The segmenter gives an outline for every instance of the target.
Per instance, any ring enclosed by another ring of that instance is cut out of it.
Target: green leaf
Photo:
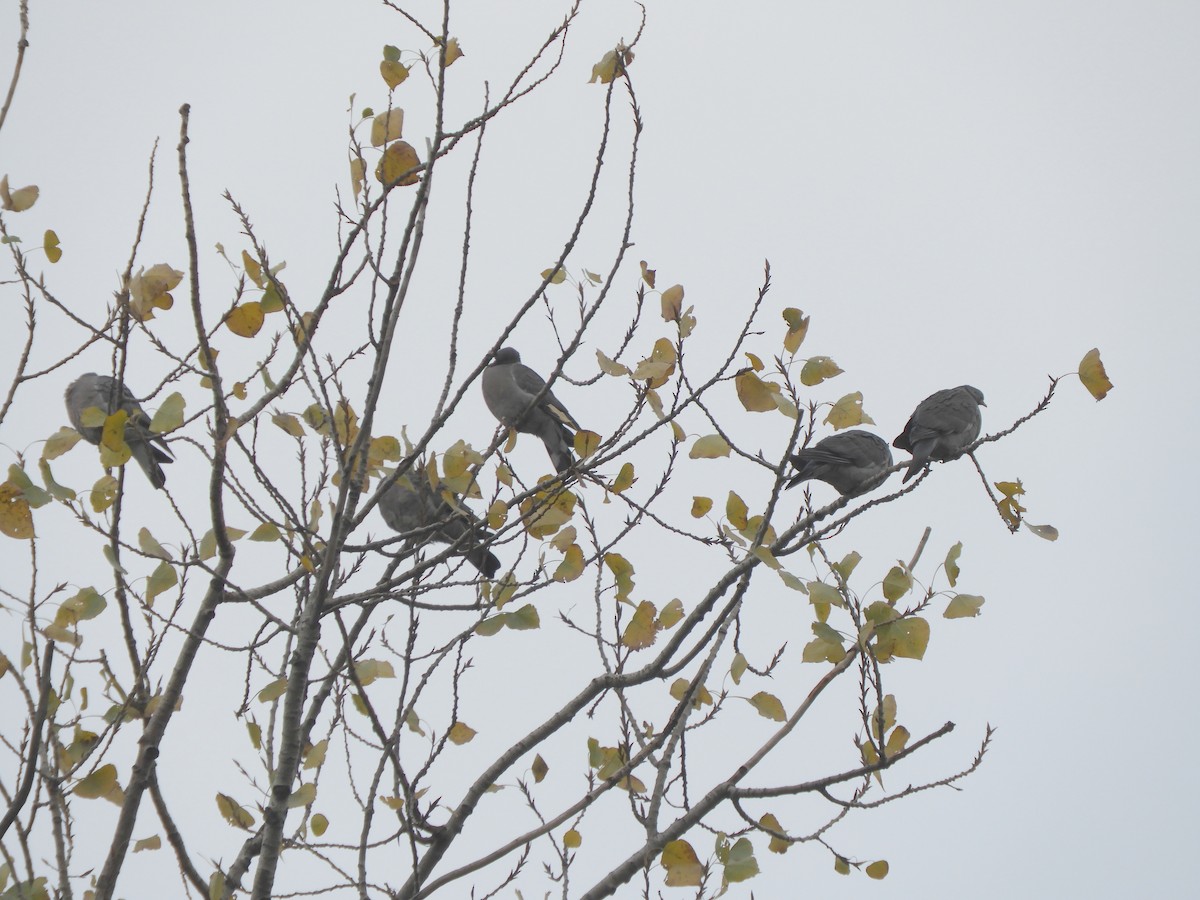
[[[180,427],[183,422],[186,400],[180,392],[173,392],[162,403],[152,419],[149,427],[151,432],[158,434],[168,433]]]
[[[739,839],[730,847],[724,869],[724,878],[726,882],[737,883],[750,879],[759,873],[759,867],[753,853],[753,845],[748,838],[743,837]]]
[[[943,615],[948,619],[978,616],[985,601],[982,596],[963,594],[957,594],[952,598]]]
[[[883,582],[883,593],[888,602],[893,604],[910,590],[912,586],[912,577],[902,565],[896,565],[891,568]]]

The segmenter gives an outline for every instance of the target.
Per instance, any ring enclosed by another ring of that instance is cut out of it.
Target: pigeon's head
[[[492,364],[497,365],[505,365],[520,362],[521,357],[519,353],[515,348],[507,347],[503,347],[497,351],[493,359]]]
[[[971,395],[980,406],[986,406],[983,393],[976,387],[968,385],[964,385],[959,388],[965,391]]]

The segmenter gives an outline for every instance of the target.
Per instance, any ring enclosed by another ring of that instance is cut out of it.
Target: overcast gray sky
[[[850,818],[833,836],[843,853],[892,863],[886,882],[834,875],[827,852],[808,846],[779,857],[758,850],[763,875],[730,893],[761,896],[1183,896],[1193,891],[1199,778],[1187,760],[1200,732],[1186,704],[1195,675],[1190,562],[1198,524],[1190,447],[1199,439],[1192,366],[1200,296],[1200,6],[1190,2],[713,3],[706,0],[652,0],[632,73],[644,118],[629,292],[638,258],[647,259],[666,284],[682,282],[715,354],[772,263],[771,322],[789,305],[813,316],[806,352],[830,354],[846,370],[820,399],[860,389],[882,435],[892,439],[918,401],[938,388],[971,382],[986,392],[985,429],[1010,424],[1097,345],[1117,388],[1099,405],[1070,377],[1049,412],[980,456],[993,480],[1022,478],[1031,521],[1058,526],[1058,543],[1005,532],[967,464],[938,468],[923,489],[830,544],[836,555],[857,548],[881,575],[932,525],[931,562],[962,539],[965,590],[988,597],[978,621],[938,622],[927,660],[893,666],[903,718],[915,733],[952,718],[960,727],[926,762],[888,776],[889,788],[964,764],[988,721],[999,728],[991,755],[960,792],[940,791]],[[228,291],[232,282],[212,246],[242,247],[222,192],[228,188],[249,212],[299,302],[325,283],[335,243],[334,187],[346,192],[347,97],[378,106],[380,46],[424,47],[398,17],[369,2],[33,3],[31,44],[16,101],[0,140],[0,174],[42,187],[40,203],[18,223],[27,241],[52,226],[66,253],[49,275],[61,297],[88,316],[111,300],[146,188],[147,155],[159,138],[158,192],[141,259],[184,267],[174,156],[180,104],[192,104],[191,173],[206,288]],[[528,295],[565,240],[593,161],[602,88],[586,84],[593,62],[640,23],[635,3],[586,2],[559,78],[492,127],[478,191],[466,346],[481,352],[513,302]],[[465,119],[481,109],[483,82],[502,89],[561,15],[560,4],[463,4],[451,26],[467,55],[452,67],[452,114]],[[451,204],[433,213],[422,290],[451,302],[458,270],[459,208]],[[20,402],[0,440],[20,449],[66,423],[58,397],[71,373]],[[610,258],[621,211],[616,178],[571,264],[596,270]],[[545,324],[535,319],[517,333],[528,363],[544,368],[554,361]],[[688,597],[688,571],[645,575],[647,595]],[[412,334],[396,379],[437,362],[439,350]],[[15,2],[0,17],[0,66],[6,72],[14,52]],[[605,406],[558,390],[580,418],[604,420]],[[154,898],[162,883],[130,874],[119,893]],[[430,123],[412,108],[405,133],[420,148]],[[210,799],[200,799],[196,828],[222,829]],[[163,850],[128,871],[171,873]],[[813,742],[847,744],[846,723],[830,718],[834,731]],[[508,661],[515,687],[545,676]],[[18,294],[0,287],[8,321],[17,314]],[[770,451],[782,440],[782,419],[760,441]],[[592,374],[590,343],[571,375]],[[95,464],[77,451],[78,484]],[[796,743],[794,762],[804,769],[807,736]],[[103,370],[108,360],[95,353],[80,368]],[[36,349],[42,363],[61,349],[51,342]],[[807,624],[797,617],[795,642],[807,640]],[[22,558],[5,539],[0,560]],[[474,397],[463,416],[487,415]],[[6,328],[4,359],[18,350]]]

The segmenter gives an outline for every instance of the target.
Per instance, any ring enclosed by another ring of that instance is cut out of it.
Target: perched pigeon
[[[422,468],[415,468],[396,480],[382,495],[379,502],[379,510],[386,524],[400,534],[422,529],[432,529],[419,536],[418,540],[457,544],[454,553],[463,556],[485,576],[491,579],[500,568],[500,560],[481,544],[487,537],[486,528],[463,509],[454,510],[439,494],[434,493]]]
[[[174,461],[165,442],[160,436],[149,432],[150,420],[137,399],[124,384],[109,376],[89,373],[80,377],[69,386],[64,396],[69,419],[72,425],[87,442],[99,445],[103,429],[101,425],[88,426],[83,423],[84,411],[96,407],[106,416],[123,409],[128,415],[124,436],[134,458],[144,471],[153,487],[160,490],[166,482],[162,464]]]
[[[520,362],[520,354],[513,348],[506,347],[499,350],[482,374],[482,388],[485,401],[490,411],[504,424],[518,432],[536,435],[544,444],[553,463],[559,473],[566,471],[573,462],[572,450],[573,440],[567,425],[579,430],[578,424],[552,392],[544,392],[545,382],[538,374]]]
[[[907,482],[931,460],[947,461],[958,457],[968,445],[975,441],[981,431],[981,415],[979,407],[985,405],[983,393],[973,386],[963,385],[958,387],[937,391],[919,404],[900,435],[893,442],[893,447],[912,453],[912,461],[903,480]]]
[[[886,441],[874,434],[860,429],[828,436],[813,446],[800,450],[790,458],[796,471],[785,487],[790,488],[810,479],[822,481],[832,486],[844,496],[852,496],[862,493],[880,482],[882,473],[893,463],[892,455]]]

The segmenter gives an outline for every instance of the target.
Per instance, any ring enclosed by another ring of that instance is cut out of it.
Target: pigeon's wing
[[[512,366],[512,379],[516,390],[526,397],[526,405],[544,389],[546,383],[543,378],[527,366],[517,363]],[[543,396],[540,407],[548,412],[561,422],[577,429],[581,427],[557,397],[550,391]]]
[[[84,439],[94,444],[100,443],[103,429],[101,425],[85,425],[83,416],[88,409],[95,408],[107,416],[119,410],[128,413],[124,436],[134,459],[143,470],[154,487],[161,490],[165,483],[165,473],[161,466],[174,460],[163,438],[150,431],[150,418],[143,410],[139,401],[126,386],[109,376],[87,373],[79,378],[68,387],[65,398],[69,421]]]

